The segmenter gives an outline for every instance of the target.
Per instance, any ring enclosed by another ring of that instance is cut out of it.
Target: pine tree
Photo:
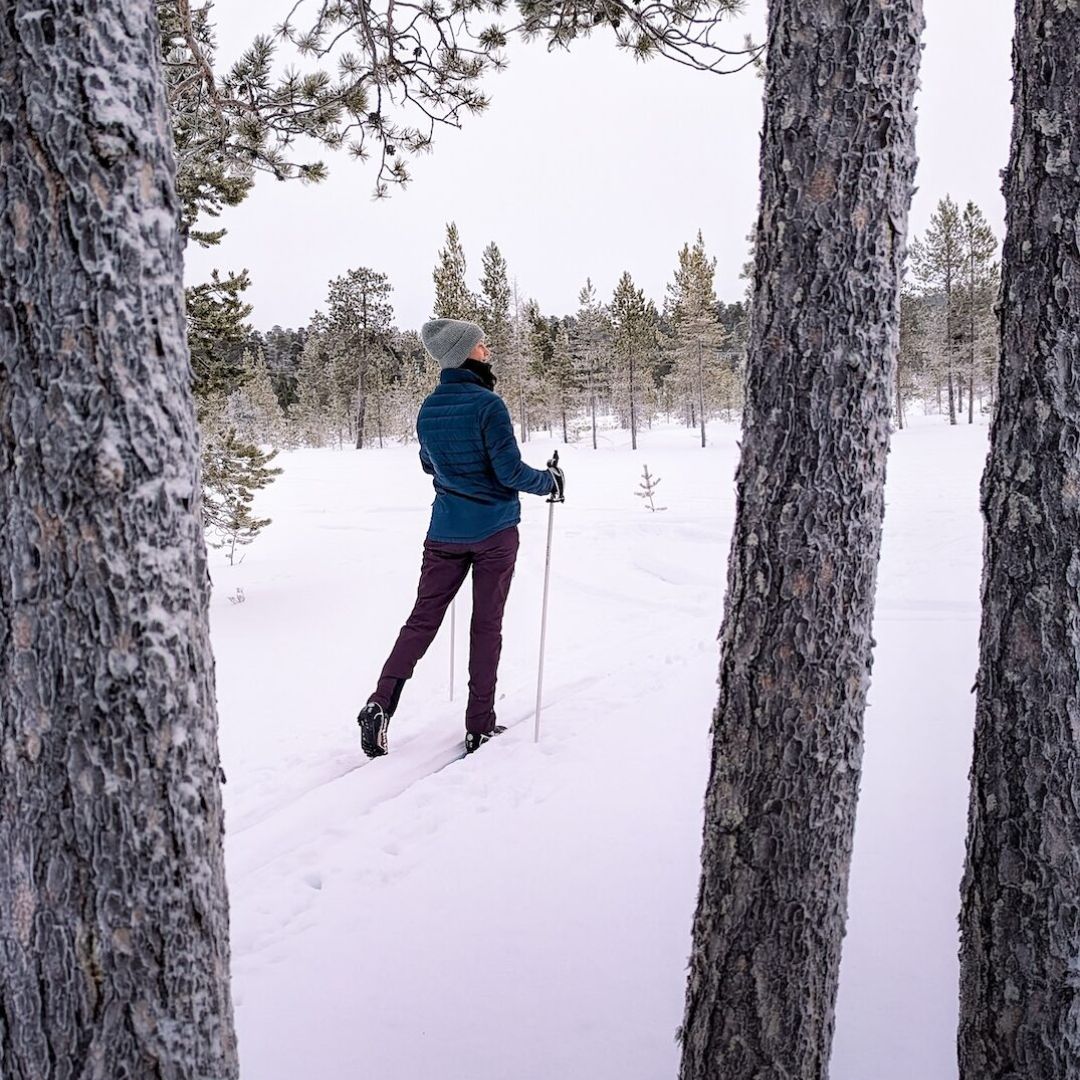
[[[200,431],[201,470],[204,506],[221,499],[224,491],[236,478],[228,478],[227,469],[232,465],[243,467],[239,456],[222,452],[223,440],[234,438],[233,429],[227,420],[230,398],[241,394],[253,369],[244,367],[244,347],[253,334],[247,322],[251,309],[241,295],[250,286],[247,271],[222,279],[215,270],[209,282],[190,287],[185,292],[188,337],[193,369],[193,388]]]
[[[214,440],[211,450],[203,457],[207,488],[212,494],[203,505],[205,524],[216,547],[227,547],[229,563],[233,566],[237,546],[250,544],[264,527],[271,523],[270,518],[257,518],[252,511],[254,493],[270,484],[283,470],[269,465],[276,456],[276,451],[265,452],[240,438],[234,430],[227,430],[221,438]]]
[[[693,248],[688,243],[680,250],[674,281],[668,286],[667,315],[673,327],[674,364],[668,377],[676,393],[684,402],[687,421],[692,424],[696,413],[700,428],[701,446],[706,447],[706,420],[716,407],[723,390],[723,361],[720,354],[726,335],[717,315],[717,301],[714,288],[716,260],[707,258],[700,230]]]
[[[306,335],[306,329],[285,329],[275,325],[259,341],[279,404],[283,410],[287,410],[297,401],[296,380]]]
[[[431,389],[432,383],[437,379],[438,369],[424,348],[419,334],[414,331],[404,331],[396,330],[391,336],[389,348],[396,356],[399,376],[390,399],[389,405],[392,429],[395,436],[405,443],[416,437],[415,422],[420,405]]]
[[[236,1080],[238,1069],[229,981],[229,942],[214,668],[208,624],[209,584],[198,475],[198,437],[184,324],[182,243],[156,21],[149,0],[98,0],[94,4],[16,3],[0,16],[0,413],[0,747],[0,940],[0,1072],[6,1078],[148,1078]]]
[[[648,504],[645,508],[652,512],[666,511],[666,507],[656,507],[654,500],[661,479],[650,474],[646,463],[643,468],[643,473],[639,486],[640,490],[634,493],[638,496],[648,500]]]
[[[968,365],[968,424],[974,423],[974,403],[978,363],[981,354],[980,337],[993,336],[994,303],[996,299],[997,271],[994,259],[997,249],[997,241],[982,211],[970,200],[964,210],[961,223],[962,235],[962,257],[964,281],[963,307]]]
[[[156,4],[165,79],[177,162],[177,192],[180,202],[183,233],[204,247],[219,243],[225,231],[194,228],[200,215],[216,219],[226,206],[236,206],[246,198],[254,183],[250,156],[245,160],[229,142],[234,126],[225,111],[216,109],[207,91],[204,68],[213,68],[215,41],[210,21],[211,5],[207,3],[193,11],[188,4],[158,0]]]
[[[239,438],[251,444],[268,444],[272,446],[281,446],[285,439],[284,414],[279,403],[264,357],[260,352],[257,356],[249,350],[244,353],[242,363],[245,378],[243,384],[229,395],[226,405],[225,415]]]
[[[921,379],[925,378],[931,344],[927,330],[926,299],[906,284],[901,291],[899,331],[899,345],[896,368],[893,413],[898,430],[905,427],[906,405],[919,391]]]
[[[393,407],[397,389],[403,377],[402,357],[391,345],[392,333],[381,337],[371,355],[369,373],[368,394],[374,421],[376,439],[380,448],[384,447],[386,437],[392,436],[394,430]]]
[[[616,287],[610,309],[613,332],[613,371],[612,386],[616,406],[630,430],[632,449],[637,450],[638,427],[642,414],[641,404],[645,394],[647,380],[651,378],[651,362],[655,354],[657,314],[654,306],[635,285],[629,272],[624,272]]]
[[[297,401],[289,413],[290,423],[294,426],[298,440],[309,445],[319,447],[333,441],[340,443],[343,431],[348,427],[352,413],[351,385],[344,394],[335,375],[335,361],[330,349],[331,335],[327,332],[325,315],[319,312],[311,321],[297,373]]]
[[[338,395],[352,393],[356,449],[364,448],[369,404],[379,410],[385,381],[376,366],[384,359],[387,342],[392,331],[393,311],[389,298],[392,288],[385,274],[361,266],[329,282],[323,344],[333,359]]]
[[[598,403],[608,394],[609,354],[612,331],[611,324],[603,305],[599,302],[591,279],[587,279],[578,296],[579,307],[570,336],[571,349],[577,371],[577,381],[588,403],[593,449],[597,449],[597,417]]]
[[[734,412],[742,407],[747,345],[749,334],[749,303],[742,301],[727,303],[718,301],[715,307],[717,317],[725,333],[719,351],[721,366],[719,377],[719,395],[726,419],[732,419]]]
[[[513,367],[513,391],[516,398],[519,415],[520,442],[527,442],[530,434],[528,404],[530,389],[529,368],[530,364],[528,343],[531,330],[531,308],[529,302],[523,302],[516,277],[512,284],[513,310],[511,330],[512,351],[516,361]],[[513,403],[507,403],[512,414]]]
[[[258,36],[228,72],[216,73],[210,3],[193,9],[188,0],[157,0],[157,9],[185,222],[190,225],[201,211],[211,216],[246,197],[256,171],[281,179],[322,180],[328,171],[322,162],[297,160],[298,147],[344,148],[353,157],[365,161],[375,152],[379,163],[374,193],[380,197],[409,180],[408,158],[430,150],[437,128],[460,127],[464,115],[484,112],[489,100],[479,87],[485,75],[506,67],[505,48],[511,34],[562,48],[604,26],[614,31],[616,44],[643,60],[660,54],[702,71],[739,70],[746,59],[711,42],[712,24],[741,8],[741,0],[683,0],[679,3],[658,2],[641,11],[628,0],[612,0],[601,8],[584,12],[562,0],[531,0],[520,9],[494,8],[499,15],[511,10],[521,15],[515,25],[476,24],[468,7],[427,5],[407,19],[395,18],[394,7],[360,3],[315,5],[305,20],[305,7],[297,3],[283,24]],[[282,64],[277,47],[293,52],[304,66]],[[222,233],[191,232],[201,242],[216,243]]]
[[[514,354],[515,337],[511,307],[512,291],[509,281],[507,264],[496,244],[492,242],[484,250],[482,260],[481,288],[478,304],[478,318],[485,331],[485,340],[492,354],[492,360],[499,379],[498,391],[510,404],[517,399],[517,384],[521,371],[521,358]]]
[[[561,321],[558,325],[549,363],[546,372],[547,380],[553,391],[555,407],[561,426],[563,442],[568,444],[568,414],[572,413],[577,404],[579,387],[577,381],[577,375],[571,349],[569,330],[566,321]]]
[[[957,393],[958,386],[957,335],[963,331],[957,324],[956,315],[964,263],[964,235],[959,208],[950,197],[946,196],[939,203],[924,237],[912,243],[911,262],[915,277],[924,289],[940,289],[944,300],[944,322],[940,350],[947,388],[949,424],[956,425],[958,412]]]
[[[860,770],[862,726],[872,655],[873,598],[880,542],[902,260],[914,171],[914,104],[923,20],[920,0],[873,4],[850,0],[825,5],[770,0],[753,301],[736,509],[722,628],[718,702],[713,717],[714,747],[705,802],[701,882],[694,924],[682,1045],[681,1080],[823,1080],[828,1070]]]
[[[535,428],[541,425],[551,431],[553,418],[557,411],[557,392],[551,374],[557,331],[557,320],[543,315],[537,302],[531,299],[525,306],[525,317],[527,324],[525,373],[526,377],[525,397],[530,427]]]
[[[248,272],[231,273],[223,279],[215,269],[209,281],[185,289],[188,337],[193,373],[193,390],[197,401],[204,401],[213,396],[227,396],[241,385],[244,379],[242,360],[244,349],[252,331],[247,321],[252,309],[241,295],[251,286]]]
[[[514,289],[510,284],[507,264],[496,244],[492,242],[484,249],[482,261],[481,291],[478,300],[478,319],[485,331],[485,340],[492,353],[492,361],[499,380],[498,393],[503,396],[512,412],[516,404],[523,407],[527,390],[526,359],[520,347],[520,336],[515,324]]]
[[[455,222],[449,222],[446,228],[446,246],[439,253],[439,261],[433,273],[435,296],[433,317],[474,321],[478,316],[478,302],[466,284],[466,260]]]
[[[500,357],[506,355],[510,346],[511,321],[510,316],[511,289],[509,284],[507,264],[496,244],[492,242],[484,250],[482,257],[481,289],[478,313],[485,332],[486,340],[494,355]]]
[[[1080,192],[1077,152],[1080,140],[1080,9],[1054,0],[1017,0],[1013,47],[1014,83],[1011,148],[1003,178],[1006,212],[1000,315],[1002,361],[981,496],[984,525],[984,565],[966,866],[962,882],[958,1059],[960,1080],[1015,1077],[1078,1080],[1080,1072],[1080,985],[1077,981],[1080,807],[1080,603],[1080,454],[1080,255],[1075,224]]]

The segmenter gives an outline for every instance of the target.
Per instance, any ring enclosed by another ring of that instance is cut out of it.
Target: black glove
[[[552,477],[555,484],[550,501],[557,502],[565,502],[565,479],[563,471],[558,465],[558,453],[556,452],[554,456],[547,464],[548,470]]]

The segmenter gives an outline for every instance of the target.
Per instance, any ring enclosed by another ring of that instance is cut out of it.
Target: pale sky
[[[702,229],[707,249],[718,258],[716,285],[720,299],[741,299],[745,284],[739,278],[757,205],[761,81],[752,72],[720,77],[687,70],[660,58],[641,65],[600,36],[565,53],[547,54],[542,44],[513,47],[509,70],[487,80],[491,108],[459,130],[439,130],[432,154],[412,161],[413,183],[380,203],[371,199],[377,165],[323,153],[331,172],[327,182],[307,186],[260,177],[252,196],[220,218],[229,235],[216,249],[188,248],[188,282],[204,280],[212,268],[250,270],[254,326],[303,326],[325,299],[328,280],[360,265],[385,272],[393,285],[396,323],[413,329],[430,316],[433,297],[432,271],[449,219],[459,225],[473,288],[478,285],[482,249],[493,239],[500,247],[524,297],[535,297],[546,314],[563,315],[576,311],[578,289],[591,276],[601,298],[608,300],[623,269],[660,304],[680,247]],[[1004,212],[999,173],[1006,163],[1011,120],[1010,56],[1013,0],[927,0],[917,139],[920,162],[910,224],[915,235],[923,231],[937,201],[948,192],[961,204],[971,198],[984,209],[1000,239]],[[217,0],[214,8],[219,34],[219,66],[231,62],[250,37],[279,21],[288,5],[272,0]],[[730,45],[738,48],[744,32],[763,38],[764,2],[751,0],[743,20],[730,23]]]

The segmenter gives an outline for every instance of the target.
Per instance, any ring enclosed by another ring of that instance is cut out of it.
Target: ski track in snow
[[[376,451],[299,451],[279,456],[285,472],[256,502],[275,521],[236,568],[214,555],[213,637],[218,664],[235,996],[244,1080],[364,1075],[379,1080],[648,1080],[675,1076],[691,918],[696,898],[701,821],[734,490],[737,427],[717,424],[703,452],[694,431],[655,428],[635,456],[617,431],[600,450],[538,441],[524,446],[525,459],[539,463],[558,447],[571,482],[569,503],[556,508],[542,740],[532,743],[546,505],[523,497],[522,548],[507,611],[497,709],[510,730],[466,760],[460,758],[470,604],[467,587],[457,601],[456,701],[447,701],[449,648],[446,625],[410,682],[390,728],[390,755],[370,762],[361,755],[355,717],[413,600],[431,493],[410,446]],[[952,429],[929,417],[894,437],[875,624],[876,650],[831,1077],[835,1080],[954,1080],[957,891],[962,860],[981,553],[978,486],[987,429]],[[635,496],[643,461],[663,480],[664,512],[649,514]],[[247,600],[229,604],[239,585]]]
[[[230,831],[227,847],[230,880],[241,892],[257,893],[292,880],[292,896],[273,919],[262,919],[258,936],[248,940],[248,960],[290,934],[297,925],[308,926],[307,918],[317,904],[324,876],[320,868],[337,845],[349,845],[363,827],[365,816],[376,812],[383,817],[393,812],[393,801],[412,796],[418,787],[415,802],[426,808],[428,796],[422,785],[450,767],[477,768],[513,743],[532,742],[535,709],[501,718],[509,730],[496,742],[483,747],[483,758],[464,759],[463,738],[449,735],[450,723],[441,734],[406,734],[399,742],[395,737],[395,721],[391,723],[390,754],[370,762],[354,749],[352,763],[323,782],[307,787],[290,799],[272,807],[245,827]],[[603,678],[586,678],[565,685],[550,695],[543,708],[556,714],[566,701],[615,700],[626,670]],[[440,823],[428,815],[411,814],[412,827],[396,830],[396,839],[381,847],[381,851],[396,857],[417,835],[434,836]],[[396,859],[394,867],[381,870],[377,880],[388,881],[404,868]],[[522,793],[514,792],[511,799],[521,801]],[[588,690],[596,691],[587,698],[581,696]],[[610,689],[602,693],[604,683],[610,683]],[[308,888],[296,888],[298,881]]]

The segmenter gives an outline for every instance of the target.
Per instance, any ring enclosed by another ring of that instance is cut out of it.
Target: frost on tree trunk
[[[1003,255],[999,391],[982,491],[985,537],[981,632],[967,863],[962,890],[960,1069],[962,1080],[995,1080],[1016,1077],[1080,1079],[1080,609],[1080,264],[1077,211],[1080,197],[1080,13],[1074,0],[1019,0],[1014,43],[1014,118],[1010,162],[1005,174],[1006,234]]]
[[[182,306],[181,257],[170,133],[160,71],[160,43],[152,0],[102,0],[90,6],[52,0],[8,0],[0,6],[0,578],[0,1075],[7,1080],[227,1079],[237,1074],[232,1018],[213,667],[207,631],[208,578],[202,532],[196,436]]]
[[[701,884],[695,920],[682,1043],[681,1080],[819,1080],[827,1075],[862,747],[862,721],[871,663],[871,629],[899,318],[899,286],[914,168],[913,110],[922,23],[921,0],[866,3],[862,0],[772,0],[769,6],[767,73],[761,159],[761,204],[756,236],[755,285],[737,505],[723,626],[712,767],[706,795]]]

